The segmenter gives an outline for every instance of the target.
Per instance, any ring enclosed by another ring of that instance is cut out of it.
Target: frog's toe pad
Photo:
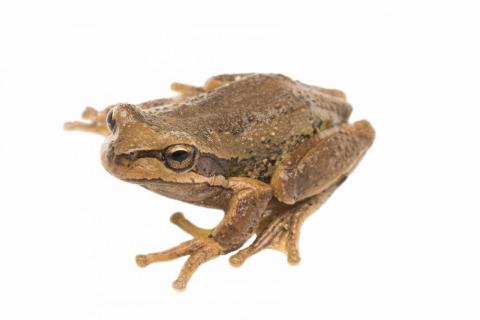
[[[242,251],[239,251],[238,253],[230,257],[229,260],[230,264],[234,267],[240,267],[245,261],[247,257],[242,254],[241,255]]]
[[[137,255],[135,258],[135,260],[138,266],[144,268],[142,267],[146,267],[149,263],[148,258],[146,255]]]
[[[187,283],[185,280],[181,279],[176,279],[172,284],[172,286],[175,290],[180,291],[184,291],[186,289]]]
[[[301,261],[300,255],[290,252],[288,254],[287,260],[289,264],[293,266],[298,265]]]

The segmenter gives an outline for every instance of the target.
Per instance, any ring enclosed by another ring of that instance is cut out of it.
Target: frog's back
[[[351,112],[351,106],[342,98],[327,94],[320,88],[303,84],[282,75],[264,74],[251,74],[242,76],[237,76],[235,80],[208,92],[198,95],[169,108],[160,116],[169,118],[168,123],[176,123],[175,130],[185,131],[198,139],[197,144],[205,150],[225,159],[233,159],[240,163],[247,164],[248,168],[256,167],[256,173],[233,172],[232,174],[242,174],[250,176],[265,176],[267,180],[271,170],[266,167],[273,167],[282,156],[320,130],[346,122]],[[239,171],[244,170],[245,165],[238,165]]]

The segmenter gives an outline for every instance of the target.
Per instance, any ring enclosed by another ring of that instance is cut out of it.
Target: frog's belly
[[[227,207],[232,194],[230,190],[215,186],[211,186],[205,183],[195,184],[190,184],[174,183],[159,181],[148,181],[139,183],[145,188],[154,192],[165,196],[171,198],[199,205],[209,207],[223,209]]]

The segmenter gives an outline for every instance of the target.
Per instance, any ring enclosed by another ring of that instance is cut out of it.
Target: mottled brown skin
[[[250,256],[266,248],[274,248],[286,253],[290,263],[295,264],[300,261],[298,243],[301,225],[305,219],[323,203],[353,170],[373,142],[375,133],[370,124],[364,120],[348,124],[351,108],[343,92],[304,84],[281,75],[265,74],[219,75],[209,79],[202,88],[178,83],[172,84],[172,89],[180,93],[177,97],[155,100],[136,105],[119,103],[100,112],[88,107],[82,116],[91,123],[74,122],[65,124],[65,129],[91,131],[107,136],[102,148],[102,163],[107,171],[120,179],[137,184],[162,195],[202,206],[225,210],[225,216],[217,226],[210,230],[196,227],[179,212],[170,217],[172,222],[194,237],[170,250],[135,257],[138,265],[143,267],[154,262],[171,260],[185,255],[189,257],[173,285],[175,289],[183,290],[192,274],[203,262],[238,249],[256,232],[257,237],[253,243],[230,257],[231,264],[238,267]]]

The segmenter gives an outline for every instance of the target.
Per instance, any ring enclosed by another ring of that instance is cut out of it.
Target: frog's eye
[[[183,171],[191,168],[195,164],[196,156],[196,150],[193,146],[187,145],[173,145],[168,147],[165,151],[165,162],[168,167],[173,170],[178,171]]]
[[[113,111],[113,109],[112,109],[108,112],[106,120],[107,124],[107,125],[111,133],[115,133],[114,132],[116,128],[116,122],[114,118]]]

